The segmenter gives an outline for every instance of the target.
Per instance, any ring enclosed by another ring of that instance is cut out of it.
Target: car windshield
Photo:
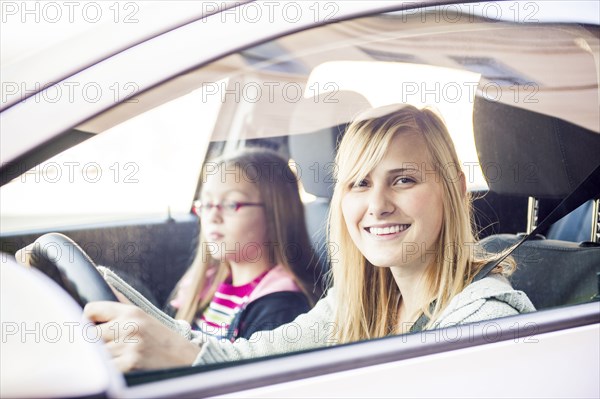
[[[354,117],[366,109],[400,103],[435,108],[446,123],[465,174],[467,190],[474,196],[474,229],[480,238],[529,232],[528,201],[540,199],[539,221],[569,192],[547,173],[542,158],[556,165],[576,158],[578,177],[598,162],[590,152],[561,159],[532,132],[539,124],[535,118],[550,118],[568,126],[565,153],[574,153],[597,146],[600,121],[598,89],[599,32],[598,25],[538,23],[534,9],[523,9],[519,19],[467,14],[461,8],[432,8],[411,12],[391,12],[334,23],[286,35],[234,53],[181,74],[131,98],[71,129],[67,135],[85,137],[84,141],[22,173],[1,188],[1,226],[3,250],[13,253],[45,231],[62,231],[74,238],[97,264],[111,267],[161,308],[169,304],[175,286],[189,266],[198,245],[198,233],[203,221],[193,212],[194,201],[200,199],[203,185],[202,168],[205,162],[247,148],[270,149],[284,158],[298,176],[308,233],[326,276],[331,248],[325,235],[338,140]],[[533,284],[531,298],[538,309],[588,302],[590,281],[574,290],[579,294],[552,303],[536,296],[537,277],[520,285]],[[132,383],[161,378],[156,374],[133,374]],[[580,230],[591,235],[591,220],[584,210]],[[118,94],[127,95],[133,82],[121,82]],[[587,241],[575,237],[553,236],[564,241]],[[477,109],[489,122],[489,126],[477,119]],[[583,179],[574,177],[572,188]]]

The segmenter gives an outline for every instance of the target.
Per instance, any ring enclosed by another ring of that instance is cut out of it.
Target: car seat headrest
[[[305,191],[318,197],[330,199],[333,193],[334,183],[332,175],[334,168],[334,160],[337,149],[337,145],[346,128],[356,115],[372,106],[365,97],[358,93],[351,91],[339,90],[328,93],[324,93],[317,97],[305,98],[298,102],[294,111],[290,124],[290,134],[288,143],[291,158],[296,162]]]
[[[474,105],[473,122],[475,142],[483,173],[491,190],[501,194],[542,198],[564,198],[596,168],[600,161],[600,134],[561,119],[482,98],[476,96]]]
[[[333,194],[334,182],[332,174],[334,167],[334,157],[336,153],[337,145],[339,139],[343,134],[347,125],[334,126],[336,127],[322,129],[316,132],[306,134],[290,136],[289,141],[290,156],[296,162],[305,191],[318,197],[331,199]]]

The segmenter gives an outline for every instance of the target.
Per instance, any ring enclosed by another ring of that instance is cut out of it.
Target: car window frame
[[[329,374],[388,362],[401,361],[415,357],[430,354],[432,348],[422,345],[425,332],[412,335],[391,337],[371,341],[320,349],[306,353],[292,354],[270,360],[258,359],[249,364],[231,365],[237,370],[227,369],[206,370],[199,368],[192,371],[202,374],[202,379],[194,375],[171,378],[163,381],[133,386],[127,389],[128,394],[152,397],[182,394],[207,395],[216,395],[317,376],[325,373]],[[598,322],[597,304],[590,303],[496,320],[506,331],[495,342],[531,337],[532,329],[510,328],[515,323],[535,323],[536,335],[591,325]],[[4,172],[4,158],[13,162],[23,158],[16,153],[25,154],[50,137],[54,139],[61,137],[67,126],[72,127],[86,120],[74,117],[42,129],[44,134],[39,137],[40,141],[33,141],[17,149],[2,155]],[[91,68],[74,75],[77,81],[84,82],[87,76],[92,76],[97,67],[116,71],[122,65],[135,58],[138,51],[148,57],[153,45],[143,43],[142,47],[116,55]],[[470,341],[446,342],[435,347],[435,354],[489,343],[482,330],[469,335]],[[189,69],[192,64],[181,61],[174,64],[159,78],[149,76],[140,89],[149,89]],[[6,116],[10,131],[18,131],[13,122],[22,119],[26,109],[28,113],[41,110],[50,118],[43,106],[14,106]],[[256,41],[220,52],[216,51],[196,58],[193,68],[198,68],[214,60],[255,45]],[[84,107],[88,119],[116,105],[105,102]],[[301,30],[319,26],[323,23],[308,24],[302,29],[289,27],[285,32],[280,31],[277,35],[264,34],[263,42]],[[383,7],[361,13],[349,13],[346,19],[374,14],[392,9],[400,9],[396,6]],[[467,325],[447,328],[439,331],[464,331],[471,328]],[[179,29],[202,26],[200,20]],[[390,351],[388,346],[402,342],[397,350]],[[320,355],[321,350],[329,350],[327,359]],[[430,5],[443,4],[445,1],[431,1]],[[262,367],[256,367],[255,362],[260,362]]]
[[[335,379],[335,374],[387,364],[391,367],[395,364],[409,361],[415,358],[449,356],[455,351],[486,347],[490,345],[512,342],[518,345],[532,346],[560,331],[590,328],[599,330],[598,302],[577,305],[540,311],[497,319],[486,322],[461,325],[403,335],[394,336],[266,358],[260,358],[233,364],[212,365],[208,367],[189,368],[189,375],[182,375],[182,369],[161,370],[160,381],[129,386],[127,392],[137,397],[158,397],[184,395],[203,397],[240,393],[247,390],[305,380],[325,375]],[[533,365],[537,359],[522,359]]]

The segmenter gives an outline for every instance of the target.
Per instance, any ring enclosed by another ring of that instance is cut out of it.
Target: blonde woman
[[[203,364],[268,355],[408,332],[479,321],[533,311],[534,307],[523,292],[513,290],[506,278],[515,268],[510,260],[501,262],[488,276],[475,281],[478,271],[495,258],[478,250],[471,224],[471,204],[454,146],[443,122],[434,112],[407,106],[391,106],[372,110],[360,116],[349,127],[340,144],[337,156],[337,181],[332,200],[329,222],[329,240],[338,244],[339,250],[332,254],[333,287],[312,310],[268,334],[256,333],[247,340],[238,340],[233,343],[221,342],[201,334],[192,335],[190,343],[161,327],[163,332],[173,339],[169,341],[186,353],[177,359],[162,359],[163,365]],[[89,304],[85,312],[96,321],[119,320],[119,304],[112,305],[115,309],[103,319],[95,317],[96,304]],[[129,367],[145,367],[151,362],[158,362],[159,354],[148,359],[140,359],[140,363]],[[140,340],[150,342],[159,334],[158,329]],[[128,350],[135,355],[143,354],[142,345]],[[298,339],[287,339],[292,330]]]
[[[169,307],[176,318],[189,322],[193,328],[211,336],[233,340],[240,337],[249,338],[254,331],[270,330],[293,319],[311,308],[320,294],[316,292],[315,279],[319,271],[304,222],[303,207],[299,196],[297,179],[285,160],[270,151],[258,150],[247,150],[242,153],[208,162],[203,169],[200,199],[193,204],[201,222],[200,245],[192,265],[177,286]]]

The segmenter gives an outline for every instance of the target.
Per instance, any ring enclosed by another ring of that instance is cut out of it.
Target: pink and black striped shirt
[[[196,327],[203,332],[218,338],[226,337],[230,326],[237,313],[248,303],[251,294],[256,287],[268,272],[266,271],[248,283],[240,286],[232,285],[230,277],[224,282],[219,285],[209,305],[199,317],[195,319]]]

